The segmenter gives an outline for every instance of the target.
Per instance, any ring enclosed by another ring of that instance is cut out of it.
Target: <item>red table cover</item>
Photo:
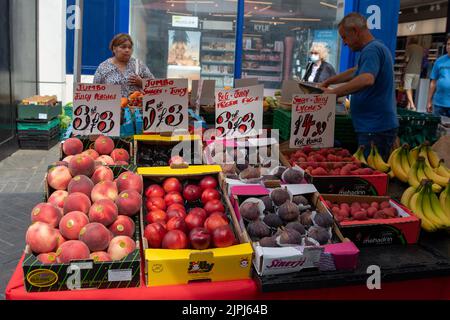
[[[255,280],[246,280],[228,281],[209,283],[195,283],[187,285],[156,287],[146,287],[142,279],[140,287],[135,288],[70,291],[48,292],[43,293],[33,292],[26,292],[23,281],[23,271],[21,266],[24,256],[22,256],[6,288],[5,293],[7,300],[267,300],[284,299],[311,300],[338,300],[342,299],[363,300],[419,299],[450,300],[450,277],[439,277],[415,280],[392,282],[382,282],[380,290],[370,290],[364,285],[357,285],[327,288],[265,293],[259,291]]]

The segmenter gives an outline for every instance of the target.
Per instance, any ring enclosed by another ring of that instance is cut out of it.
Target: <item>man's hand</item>
[[[143,84],[143,81],[141,77],[137,75],[131,75],[128,80],[128,83],[133,86],[136,86],[142,88]]]
[[[329,87],[329,85],[327,81],[325,81],[321,83],[317,86],[321,89],[325,89]]]
[[[333,89],[331,89],[326,87],[322,87],[319,89],[322,89],[324,94],[336,94],[335,90]]]
[[[432,103],[430,102],[428,102],[427,105],[426,110],[428,113],[432,113],[433,109],[432,107]]]

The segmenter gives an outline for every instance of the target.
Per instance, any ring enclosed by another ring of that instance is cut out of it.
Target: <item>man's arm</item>
[[[354,93],[373,85],[375,83],[375,79],[373,75],[369,73],[363,73],[354,78],[347,83],[341,86],[331,89],[324,89],[324,93],[330,94],[334,94],[338,97],[346,96]]]
[[[326,80],[322,83],[321,82],[320,87],[325,88],[326,88],[331,85],[343,83],[352,80],[357,69],[358,68],[354,67],[346,71],[330,78]]]
[[[431,80],[429,88],[428,98],[427,107],[427,112],[431,113],[432,111],[432,101],[434,94],[436,90],[436,80]]]

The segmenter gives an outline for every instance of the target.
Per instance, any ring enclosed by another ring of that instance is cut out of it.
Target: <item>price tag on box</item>
[[[318,94],[311,94],[307,95],[296,95],[293,97],[292,108],[291,127],[290,148],[300,148],[308,145],[323,148],[334,146],[335,113],[336,95]]]
[[[73,119],[72,123],[74,135],[81,135],[85,136],[94,135],[103,135],[115,137],[120,136],[121,102],[121,89],[120,85],[93,84],[77,83],[74,88],[73,109]]]
[[[152,79],[144,81],[143,116],[143,133],[150,133],[172,132],[180,129],[188,131],[188,79]]]
[[[216,90],[216,102],[215,123],[219,138],[226,137],[242,137],[258,135],[263,126],[263,108],[264,86],[261,85],[239,88],[232,90]]]

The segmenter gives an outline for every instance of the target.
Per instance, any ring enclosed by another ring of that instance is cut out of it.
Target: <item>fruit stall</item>
[[[297,114],[301,108],[281,106],[277,98],[265,97],[254,86],[222,92],[221,113],[216,117],[218,103],[212,108],[201,106],[198,114],[188,108],[186,89],[180,90],[168,81],[161,81],[160,86],[186,100],[184,107],[176,101],[164,109],[164,99],[155,92],[154,99],[149,101],[149,95],[136,92],[118,102],[117,98],[99,108],[74,102],[71,136],[62,141],[58,161],[48,164],[42,197],[24,197],[23,202],[29,205],[30,223],[24,236],[26,244],[22,257],[6,289],[6,299],[171,299],[211,300],[292,299],[450,299],[450,169],[434,147],[435,137],[428,136],[409,140],[402,138],[387,158],[383,158],[374,143],[369,147],[358,146],[352,131],[347,128],[352,118],[319,110],[335,105],[334,97],[315,95],[313,105],[322,104],[323,108],[305,108],[307,116]],[[293,96],[293,103],[303,104],[310,98]],[[231,92],[246,108],[225,97]],[[251,127],[266,132],[243,135]],[[206,129],[215,126],[215,135],[208,135]],[[181,125],[184,133],[175,131]],[[275,128],[280,130],[279,141]]]

